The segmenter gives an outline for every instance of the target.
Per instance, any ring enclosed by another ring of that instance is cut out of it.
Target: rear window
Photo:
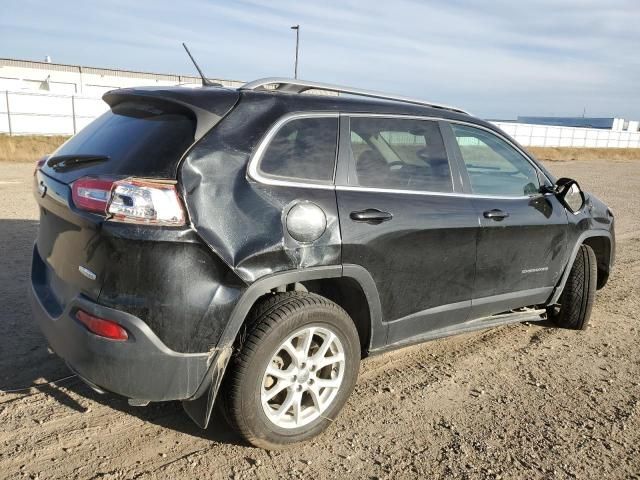
[[[338,126],[338,117],[329,118],[303,118],[291,120],[279,129],[267,146],[259,165],[259,169],[262,174],[272,177],[310,181],[321,183],[332,183],[334,176]]]
[[[55,152],[55,156],[81,154],[102,155],[110,157],[107,161],[81,168],[81,175],[92,174],[132,175],[150,177],[175,178],[177,164],[184,153],[194,141],[196,122],[188,112],[155,105],[136,102],[125,102],[115,106],[82,130]],[[71,172],[60,174],[54,172],[54,176],[77,177],[78,175]],[[66,177],[67,182],[73,180]]]

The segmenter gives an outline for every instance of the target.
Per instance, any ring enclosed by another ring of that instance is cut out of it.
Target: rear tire
[[[269,296],[254,309],[246,337],[237,356],[230,363],[225,381],[224,402],[231,424],[247,442],[255,446],[267,449],[278,449],[293,443],[309,440],[322,432],[333,422],[354,388],[359,368],[360,346],[358,334],[352,319],[341,307],[319,295],[299,292],[286,292]]]
[[[597,286],[597,260],[591,247],[587,245],[581,245],[579,249],[559,301],[559,306],[552,306],[548,308],[548,317],[560,327],[585,331],[588,325]]]

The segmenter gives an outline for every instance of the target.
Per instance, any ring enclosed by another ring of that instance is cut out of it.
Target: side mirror
[[[561,178],[556,183],[554,187],[555,193],[560,202],[573,213],[579,212],[585,204],[585,195],[575,180],[568,178]]]

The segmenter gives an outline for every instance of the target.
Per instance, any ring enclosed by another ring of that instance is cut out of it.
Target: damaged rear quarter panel
[[[147,229],[140,226],[105,222],[99,240],[109,259],[103,273],[104,282],[98,299],[101,305],[125,311],[145,321],[167,346],[175,351],[185,353],[198,353],[207,351],[215,344],[225,325],[223,318],[213,312],[210,306],[215,305],[217,310],[232,309],[245,285],[228,268],[221,259],[211,253],[192,230],[187,228],[177,228]]]
[[[340,235],[335,191],[331,189],[263,185],[248,178],[246,170],[249,159],[262,138],[273,124],[282,116],[296,110],[296,101],[286,96],[252,94],[251,102],[241,101],[235,109],[192,150],[182,165],[181,179],[191,220],[196,231],[215,253],[248,285],[266,275],[281,271],[317,266],[339,264],[341,260]],[[319,239],[309,244],[300,244],[288,235],[284,225],[287,210],[299,201],[311,201],[322,208],[327,218],[327,228]]]

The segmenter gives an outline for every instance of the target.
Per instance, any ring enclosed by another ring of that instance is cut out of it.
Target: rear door
[[[502,312],[516,308],[545,302],[557,281],[562,269],[567,231],[567,219],[565,210],[553,194],[540,194],[540,183],[547,180],[537,167],[509,142],[487,129],[464,124],[450,123],[458,148],[456,154],[460,156],[465,168],[463,179],[481,224],[478,237],[477,258],[472,314],[474,318]]]
[[[340,148],[340,170],[336,180],[336,186],[343,243],[343,264],[361,265],[371,274],[379,292],[384,321],[388,323],[388,343],[394,343],[464,321],[468,318],[475,270],[477,218],[470,199],[459,195],[462,186],[456,168],[448,161],[438,121],[397,117],[352,115],[342,118]]]

